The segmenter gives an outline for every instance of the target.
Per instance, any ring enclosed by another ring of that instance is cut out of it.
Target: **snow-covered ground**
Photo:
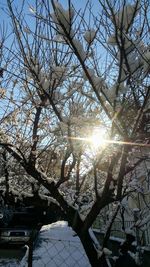
[[[18,267],[20,263],[21,258],[23,255],[23,251],[18,248],[16,249],[15,247],[11,247],[8,249],[4,247],[1,244],[0,251],[0,267]]]
[[[64,267],[89,267],[91,266],[87,257],[85,253],[82,245],[79,239],[74,232],[71,227],[69,227],[67,222],[63,221],[60,221],[55,223],[43,226],[41,229],[39,236],[37,240],[36,247],[33,254],[33,267],[55,267],[59,266]],[[20,264],[20,267],[27,267],[27,263],[28,249],[25,255]]]
[[[18,261],[15,259],[5,259],[1,258],[0,261],[0,267],[19,267],[19,263],[20,265],[19,261]]]
[[[63,221],[59,221],[52,224],[46,225],[42,227],[38,236],[33,254],[33,267],[50,267],[48,266],[55,267],[89,267],[91,266],[87,257],[85,253],[82,245],[79,239],[71,227],[69,227],[67,222]],[[0,258],[0,267],[28,267],[27,261],[28,255],[28,248],[26,245],[27,249],[25,255],[21,261],[12,258],[8,259],[4,258]]]

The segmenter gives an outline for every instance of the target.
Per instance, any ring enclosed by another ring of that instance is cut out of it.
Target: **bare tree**
[[[84,8],[74,7],[71,0],[63,7],[58,1],[35,1],[35,5],[27,7],[27,2],[23,1],[19,7],[15,6],[15,1],[8,0],[6,12],[11,18],[11,26],[8,38],[13,40],[11,45],[5,44],[5,51],[2,55],[2,63],[4,72],[1,83],[2,88],[8,89],[3,101],[3,110],[1,120],[1,136],[0,145],[5,148],[24,169],[29,177],[33,179],[50,193],[51,197],[57,201],[63,210],[69,223],[79,237],[83,245],[92,266],[102,266],[102,258],[98,256],[98,251],[89,234],[89,229],[102,209],[111,203],[118,203],[131,192],[128,185],[132,178],[132,172],[142,161],[148,159],[148,154],[139,158],[135,156],[141,148],[145,149],[150,147],[148,123],[145,119],[148,113],[150,101],[149,95],[150,49],[148,42],[149,24],[149,6],[147,0],[128,1],[97,1],[98,12],[92,7],[95,1],[86,1]],[[133,164],[130,163],[131,154],[134,159]]]

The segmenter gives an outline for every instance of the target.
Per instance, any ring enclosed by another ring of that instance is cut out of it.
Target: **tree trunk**
[[[108,266],[105,258],[105,255],[102,256],[104,257],[98,258],[98,255],[96,245],[91,237],[89,233],[89,230],[84,230],[84,223],[80,218],[79,214],[77,212],[76,217],[74,220],[71,220],[75,222],[73,223],[75,224],[71,225],[73,229],[77,234],[80,239],[81,242],[84,248],[86,254],[92,267],[106,267]]]
[[[79,236],[85,251],[90,263],[92,267],[107,267],[108,265],[104,254],[103,253],[101,257],[98,257],[97,249],[96,248],[91,237],[90,236],[89,232],[84,232]]]

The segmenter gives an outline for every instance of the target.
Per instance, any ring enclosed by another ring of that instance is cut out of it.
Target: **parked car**
[[[43,226],[39,232],[35,243],[35,247],[33,253],[33,267],[50,267],[48,266],[54,267],[58,266],[65,267],[67,266],[72,267],[76,266],[81,267],[89,267],[91,266],[85,252],[80,240],[71,227],[69,227],[67,222],[63,221],[58,221],[58,222]],[[25,255],[21,261],[20,267],[28,267],[28,255],[29,249],[26,245],[27,250]]]
[[[15,227],[13,228],[1,228],[0,233],[0,244],[7,244],[5,243],[10,244],[26,244],[29,240],[31,232],[31,229],[29,229],[25,227]]]
[[[10,219],[9,226],[11,227],[15,227],[15,225],[25,225],[29,227],[32,226],[30,227],[34,226],[33,227],[38,223],[38,213],[34,211],[32,213],[28,211],[16,211],[14,212],[13,213],[11,221]]]

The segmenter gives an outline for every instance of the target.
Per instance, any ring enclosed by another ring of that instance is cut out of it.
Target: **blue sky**
[[[32,25],[34,29],[34,21],[31,16],[32,15],[29,9],[29,6],[31,6],[35,7],[35,0],[12,0],[13,4],[17,7],[18,11],[21,7],[23,2],[25,3],[24,8],[24,12],[29,15],[26,21],[30,29],[31,28],[32,30]],[[10,25],[11,21],[9,16],[7,13],[7,0],[0,0],[0,17],[1,19],[0,24],[2,29],[4,23],[5,27],[5,31],[7,27],[7,35],[11,30]],[[87,3],[87,0],[81,0],[83,1],[77,0],[71,0],[71,2],[74,6],[76,10],[80,10],[80,8],[82,13],[82,9],[83,11]],[[98,2],[98,0],[92,0],[92,5],[93,13],[95,13],[95,14],[99,11],[100,7],[100,5]],[[60,0],[57,2],[61,3],[64,8],[67,9],[68,4],[68,0]],[[89,19],[87,15],[87,20]],[[7,41],[9,41],[8,39]],[[49,1],[50,3],[50,0]],[[88,12],[87,13],[88,15]],[[85,16],[86,18],[86,15]]]
[[[0,13],[1,21],[4,20],[8,19],[7,18],[6,14],[2,11],[7,7],[7,0],[0,0]],[[79,9],[83,9],[85,6],[87,2],[87,0],[73,0],[71,1],[72,3],[75,7],[75,8]],[[92,3],[94,11],[96,11],[97,12],[100,7],[100,3],[99,5],[98,0],[93,0]],[[33,5],[34,7],[35,0],[25,0],[25,4],[26,6]],[[67,9],[68,1],[69,0],[59,0],[59,2],[63,5],[64,9],[66,7]],[[20,7],[23,1],[24,0],[15,0],[13,1],[17,7]]]

